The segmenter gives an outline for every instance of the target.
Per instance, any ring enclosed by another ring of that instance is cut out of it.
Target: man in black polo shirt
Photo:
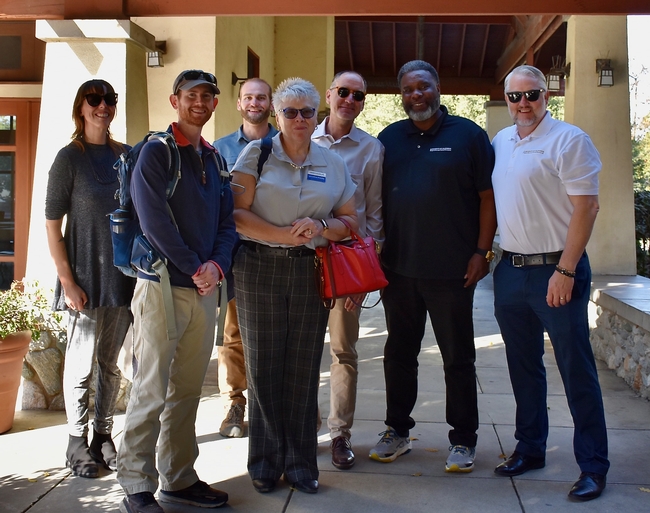
[[[472,313],[475,284],[487,274],[496,226],[495,205],[491,182],[494,155],[487,133],[472,121],[448,114],[447,109],[440,105],[439,77],[434,67],[423,61],[418,60],[405,63],[397,77],[404,108],[409,118],[390,125],[377,136],[386,148],[383,169],[383,212],[386,239],[381,257],[389,284],[383,295],[388,334],[384,352],[384,367],[387,399],[386,430],[370,454],[371,459],[388,463],[411,450],[409,431],[416,423],[410,416],[417,398],[418,359],[428,311],[444,364],[446,387],[446,418],[449,426],[450,453],[446,463],[446,472],[471,472],[474,466],[478,421],[474,338]]]

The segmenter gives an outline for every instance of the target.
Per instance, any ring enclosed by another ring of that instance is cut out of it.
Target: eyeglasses
[[[542,89],[533,90],[522,92],[507,92],[506,95],[508,99],[511,103],[519,103],[524,95],[529,102],[534,102],[538,100],[541,94],[545,93],[546,91]]]
[[[189,70],[178,76],[174,84],[174,94],[177,94],[181,84],[184,82],[202,79],[216,87],[217,85],[217,81],[216,77],[212,74],[204,71],[194,69],[196,70]]]
[[[102,95],[95,93],[91,93],[84,96],[88,104],[92,107],[96,107],[100,105],[103,99],[107,106],[113,106],[117,105],[118,97],[117,93],[107,93]]]
[[[337,93],[339,97],[344,98],[348,98],[351,93],[354,100],[358,102],[364,101],[366,94],[361,91],[354,91],[346,87],[333,87],[330,89],[337,89]]]
[[[303,119],[309,119],[313,117],[316,112],[316,108],[306,107],[299,109],[289,107],[281,110],[281,111],[286,119],[295,119],[299,112]]]

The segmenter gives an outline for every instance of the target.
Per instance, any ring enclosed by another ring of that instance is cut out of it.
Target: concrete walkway
[[[222,438],[217,432],[223,413],[216,385],[216,360],[211,367],[200,406],[197,431],[201,453],[196,466],[202,479],[230,493],[229,503],[218,511],[260,512],[365,512],[380,513],[445,511],[450,512],[617,512],[650,512],[650,403],[635,396],[623,381],[599,363],[600,375],[609,430],[611,468],[603,497],[587,503],[569,502],[567,492],[580,474],[572,453],[572,424],[550,344],[547,344],[548,404],[551,425],[546,467],[513,479],[495,476],[492,469],[514,448],[514,401],[507,373],[503,344],[493,314],[491,277],[485,278],[477,288],[475,315],[480,424],[476,466],[471,474],[445,474],[444,469],[448,448],[442,363],[431,328],[427,332],[420,359],[420,396],[413,415],[418,425],[412,430],[413,450],[389,465],[372,461],[366,456],[383,430],[385,407],[382,353],[386,332],[381,305],[363,313],[361,338],[358,344],[359,364],[358,403],[352,441],[358,460],[353,470],[339,471],[330,464],[328,433],[322,428],[319,447],[320,491],[315,496],[292,491],[284,482],[272,494],[256,494],[246,471],[247,438],[234,440]],[[17,412],[13,430],[0,436],[0,512],[61,513],[116,511],[123,494],[113,473],[106,473],[94,481],[74,477],[63,467],[67,436],[63,412]],[[327,343],[321,376],[321,412],[325,418],[329,409],[329,360]],[[163,504],[166,513],[206,511],[198,508],[181,508]],[[119,442],[124,415],[117,415],[115,434]]]

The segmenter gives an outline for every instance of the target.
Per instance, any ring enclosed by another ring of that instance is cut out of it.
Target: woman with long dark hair
[[[53,309],[69,313],[63,387],[70,440],[66,453],[67,463],[74,475],[91,478],[99,476],[99,464],[110,470],[116,469],[116,451],[111,435],[115,406],[121,379],[116,361],[132,319],[129,308],[135,281],[125,276],[112,265],[112,244],[107,214],[115,208],[114,194],[118,187],[117,174],[113,166],[120,153],[128,148],[112,138],[109,128],[115,115],[118,97],[111,85],[104,80],[94,79],[81,84],[74,101],[72,115],[75,125],[72,142],[58,152],[49,173],[45,210],[48,246],[58,272]],[[92,443],[88,445],[88,431],[90,382],[95,361],[97,368]],[[64,217],[65,235],[62,231]]]

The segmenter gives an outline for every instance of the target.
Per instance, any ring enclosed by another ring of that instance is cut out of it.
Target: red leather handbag
[[[334,307],[336,299],[375,291],[385,288],[388,283],[379,263],[378,246],[372,237],[361,238],[358,234],[350,230],[350,239],[336,242],[330,240],[328,246],[316,247],[316,277],[321,298],[325,306],[330,309]],[[349,227],[348,223],[340,219],[345,224]]]

